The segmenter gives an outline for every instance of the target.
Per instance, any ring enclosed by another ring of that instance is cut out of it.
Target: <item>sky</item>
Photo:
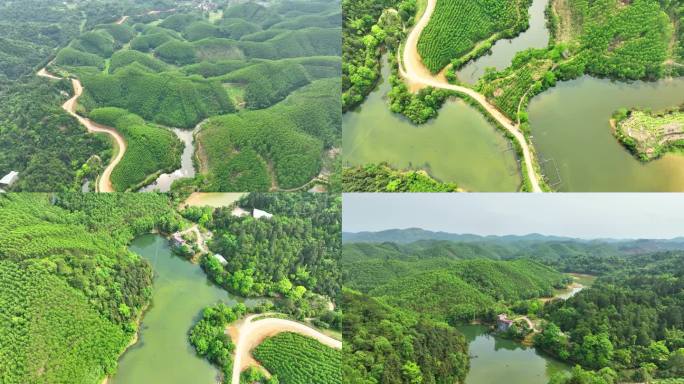
[[[398,194],[343,194],[343,231],[348,232],[375,231],[399,228],[416,228],[462,234],[495,235],[522,235],[533,233],[589,239],[602,238],[647,238],[654,239],[684,236],[684,194],[657,193],[653,194],[571,194],[567,193],[539,194],[512,193],[504,194],[437,194],[419,194],[402,193]]]

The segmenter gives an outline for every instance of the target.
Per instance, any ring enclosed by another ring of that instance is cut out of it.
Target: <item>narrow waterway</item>
[[[620,108],[650,108],[657,110],[684,104],[684,78],[666,79],[655,82],[642,82],[622,83],[585,76],[579,79],[562,83],[534,98],[529,105],[529,113],[534,145],[542,158],[541,162],[544,172],[558,190],[578,192],[665,192],[684,191],[684,157],[680,154],[669,154],[657,160],[646,163],[640,162],[616,140],[612,134],[609,121],[613,113]]]
[[[546,25],[546,21],[545,10],[548,4],[549,0],[534,0],[529,10],[530,24],[529,28],[514,39],[506,40],[498,40],[493,46],[490,53],[475,60],[460,69],[457,73],[459,80],[468,84],[472,84],[476,83],[488,67],[494,67],[498,70],[503,70],[511,64],[516,53],[531,48],[545,48],[548,44],[550,39],[550,35]]]
[[[110,379],[110,383],[119,384],[144,383],[185,384],[189,383],[206,384],[215,384],[218,371],[206,361],[196,356],[187,339],[187,333],[199,316],[203,308],[220,301],[233,305],[238,301],[226,292],[209,283],[200,267],[176,256],[172,253],[167,239],[159,235],[149,234],[137,238],[130,246],[130,250],[150,262],[155,274],[152,292],[152,302],[142,321],[138,342],[134,345],[121,357],[116,375]]]
[[[568,370],[570,366],[542,354],[532,347],[527,347],[515,341],[497,337],[488,333],[487,327],[480,325],[464,325],[457,328],[466,338],[469,344],[470,368],[464,384],[487,384],[510,383],[541,384],[547,384],[551,376],[556,373]]]
[[[363,105],[343,115],[343,163],[351,165],[386,162],[397,168],[419,168],[428,170],[433,177],[446,182],[454,182],[464,189],[472,191],[517,191],[521,182],[517,161],[513,151],[509,150],[509,142],[482,115],[479,111],[461,101],[448,101],[440,111],[438,117],[425,125],[417,126],[401,116],[390,111],[386,96],[391,87],[387,80],[390,71],[387,59],[383,58],[382,80]]]
[[[160,175],[155,182],[142,188],[139,192],[151,192],[155,191],[162,192],[166,192],[170,191],[171,186],[174,181],[182,178],[190,178],[194,177],[196,173],[193,162],[194,146],[194,140],[193,136],[195,131],[172,128],[171,131],[175,133],[178,138],[184,143],[184,148],[181,159],[181,168],[178,169],[171,173]]]

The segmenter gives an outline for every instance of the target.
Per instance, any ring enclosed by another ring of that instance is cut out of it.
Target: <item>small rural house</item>
[[[266,219],[270,219],[274,216],[273,215],[269,213],[258,209],[254,209],[253,212],[253,217],[257,219],[266,218]]]
[[[227,260],[221,255],[219,254],[214,254],[213,256],[220,264],[225,266],[227,264]]]
[[[19,173],[15,171],[12,171],[0,179],[0,186],[4,186],[9,187],[13,185],[17,180],[19,175]]]
[[[499,314],[497,320],[497,331],[504,332],[508,331],[508,330],[511,326],[513,324],[513,320],[508,319],[506,314]]]
[[[239,217],[249,216],[249,212],[245,210],[240,207],[236,207],[231,211],[232,216]]]

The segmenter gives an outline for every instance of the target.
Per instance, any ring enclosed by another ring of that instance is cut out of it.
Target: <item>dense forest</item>
[[[203,176],[205,184],[202,189],[209,191],[240,191],[299,190],[311,185],[311,180],[317,178],[322,169],[325,157],[331,156],[327,150],[337,145],[341,134],[341,122],[339,94],[330,93],[330,89],[339,89],[339,79],[319,79],[295,91],[284,100],[275,105],[262,110],[252,110],[213,118],[207,121],[197,138],[207,162],[208,175]]]
[[[221,374],[225,377],[230,377],[233,369],[232,358],[232,353],[235,347],[230,337],[225,331],[227,325],[235,321],[241,317],[246,313],[247,309],[243,304],[238,304],[231,308],[221,303],[205,308],[202,312],[200,320],[196,323],[189,332],[189,340],[198,355],[205,358],[220,370]]]
[[[339,195],[299,193],[279,194],[253,193],[240,200],[239,206],[250,212],[255,208],[274,214],[272,218],[237,217],[230,208],[219,208],[205,218],[200,218],[206,227],[215,234],[209,246],[210,250],[225,257],[227,262],[224,266],[212,257],[204,257],[200,263],[212,281],[224,288],[242,296],[276,296],[278,309],[300,319],[323,316],[326,327],[339,328],[338,315],[328,309],[328,302],[336,299],[339,293],[341,272],[339,264],[341,244],[341,199]]]
[[[83,31],[101,24],[112,23],[124,14],[139,14],[154,9],[168,9],[176,2],[169,0],[120,1],[104,0],[78,1],[28,0],[4,2],[0,5],[0,82],[0,96],[3,101],[0,111],[0,173],[5,174],[12,170],[20,172],[20,179],[11,189],[18,191],[69,191],[80,190],[85,179],[92,180],[108,161],[111,154],[109,142],[102,138],[87,135],[85,129],[59,108],[72,91],[71,84],[65,81],[54,82],[35,78],[35,72],[50,61],[57,51],[75,38]]]
[[[223,57],[213,66],[190,66],[191,70],[210,75],[229,87],[239,106],[239,113],[210,118],[197,136],[201,173],[196,180],[199,189],[210,191],[279,191],[307,190],[319,183],[330,187],[329,173],[338,171],[338,165],[330,169],[325,166],[329,157],[335,157],[340,144],[341,128],[339,86],[341,45],[339,39],[341,15],[338,2],[317,2],[285,1],[270,7],[249,3],[233,6],[224,11],[224,20],[242,19],[241,28],[245,28],[244,34],[232,37],[235,41],[222,38],[211,44],[207,38],[193,42],[200,57],[223,51]]]
[[[381,51],[386,45],[394,49],[399,42],[397,38],[401,32],[396,29],[396,24],[387,20],[393,18],[394,13],[385,11],[389,9],[396,9],[401,21],[410,25],[413,21],[412,17],[416,11],[416,0],[342,0],[342,9],[344,14],[342,31],[343,37],[343,46],[342,59],[343,63],[342,86],[343,109],[347,110],[361,103],[372,90],[378,81],[380,74],[380,57]],[[385,29],[390,29],[392,33],[388,34]],[[383,24],[385,28],[379,25]]]
[[[70,84],[64,81],[52,86],[42,79],[32,79],[25,82],[0,81],[0,122],[0,174],[3,176],[11,171],[18,171],[21,177],[11,188],[17,191],[49,192],[79,190],[85,178],[93,178],[111,156],[111,147],[107,140],[99,136],[87,135],[84,127],[59,107],[66,99],[63,92],[71,92]]]
[[[561,359],[577,363],[588,369],[598,370],[608,368],[616,371],[620,381],[648,382],[654,378],[684,378],[684,304],[682,294],[684,290],[684,268],[682,251],[671,251],[632,256],[632,263],[616,271],[600,277],[590,288],[567,300],[552,302],[544,307],[544,316],[549,322],[542,333],[535,338],[535,345]]]
[[[104,377],[115,372],[118,358],[137,330],[139,319],[150,298],[152,271],[148,264],[127,250],[126,246],[135,236],[155,229],[164,232],[176,230],[180,221],[166,196],[154,194],[53,194],[8,194],[0,196],[0,270],[0,330],[0,380],[4,383],[65,382],[100,383]]]
[[[374,383],[443,383],[462,382],[465,378],[469,365],[469,357],[467,351],[467,344],[463,336],[452,327],[444,323],[437,322],[419,314],[392,307],[372,297],[353,291],[345,289],[342,294],[342,302],[345,315],[343,333],[344,340],[343,349],[342,374],[346,382],[367,384]]]

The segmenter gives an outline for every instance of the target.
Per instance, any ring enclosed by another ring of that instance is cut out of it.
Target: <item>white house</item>
[[[19,173],[15,171],[12,171],[6,175],[1,179],[0,180],[0,185],[9,186],[10,186],[16,182],[18,178],[19,174]]]
[[[249,214],[249,212],[239,207],[235,207],[231,212],[232,216],[238,217],[242,217],[250,215]]]
[[[258,209],[254,209],[253,212],[253,217],[257,219],[266,218],[266,219],[270,219],[274,216],[273,215],[265,211],[260,210]]]
[[[221,255],[219,254],[214,254],[213,256],[220,264],[225,266],[227,264],[227,260]]]

